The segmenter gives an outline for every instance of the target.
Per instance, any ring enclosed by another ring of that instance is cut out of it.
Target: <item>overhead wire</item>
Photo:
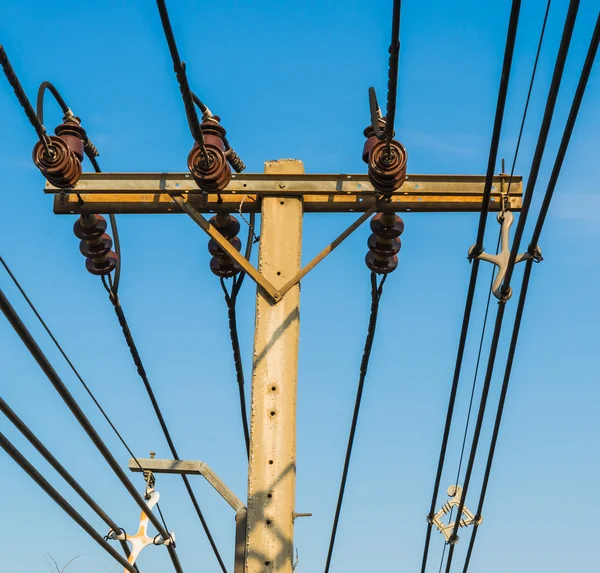
[[[510,191],[519,154],[523,134],[540,56],[548,18],[552,0],[548,0],[544,16],[527,94],[521,121],[516,145],[508,181],[506,196],[501,198],[502,201],[508,201],[510,195]],[[465,451],[475,392],[477,382],[490,307],[495,270],[496,269],[492,268],[481,334],[473,379],[461,449],[456,478],[456,484],[460,484],[460,475]],[[441,572],[445,553],[448,545],[444,544],[441,558],[439,571]],[[501,238],[501,228],[498,234],[496,250],[497,255],[499,251]],[[450,513],[449,522],[451,522],[454,511],[453,507]],[[504,174],[504,160],[502,160],[502,171]]]
[[[502,290],[504,297],[500,300],[491,342],[487,368],[478,410],[478,414],[463,485],[463,493],[457,511],[457,517],[450,539],[450,548],[446,565],[446,573],[450,572],[457,539],[457,534],[469,487],[484,417],[504,315],[510,287],[510,280],[514,267],[516,257],[512,259],[512,253],[519,250],[520,242],[526,222],[542,159],[555,107],[570,43],[579,6],[579,0],[571,0],[567,14],[543,117],[530,171],[525,197],[517,226]]]
[[[567,120],[549,181],[528,250],[532,255],[538,248],[538,242],[563,164],[583,98],[600,43],[600,14],[597,18],[595,27]],[[508,353],[487,461],[476,515],[481,515],[489,482],[501,422],[514,361],[531,272],[534,260],[529,260],[526,264]],[[478,529],[477,521],[471,535],[467,552],[463,573],[467,573]]]
[[[245,381],[238,334],[237,323],[236,304],[238,295],[244,280],[246,273],[243,269],[237,277],[233,277],[231,292],[228,292],[224,279],[220,278],[220,283],[223,290],[228,311],[228,321],[238,388],[242,425],[246,450],[248,457],[250,450],[250,435],[245,392]],[[253,243],[255,218],[255,213],[251,212],[248,227],[248,231],[245,254],[245,258],[249,261],[251,256]]]
[[[112,531],[117,532],[121,529],[115,521],[111,518],[105,512],[70,473],[64,467],[31,430],[27,425],[10,407],[5,400],[0,397],[0,410],[6,417],[41,455],[50,465],[67,483]],[[121,545],[127,558],[130,554],[129,547],[124,539],[121,543]]]
[[[188,125],[193,138],[200,148],[205,161],[210,161],[210,157],[205,147],[202,129],[200,124],[186,72],[186,64],[181,60],[168,13],[165,0],[157,0],[157,5],[162,25],[165,35],[183,100]]]
[[[131,573],[138,573],[136,568],[127,562],[101,535],[97,533],[93,526],[79,514],[25,457],[4,434],[0,431],[0,445],[13,460],[36,482],[47,495],[57,503],[66,514],[70,517],[99,545],[122,566]]]
[[[324,572],[328,573],[331,563],[344,496],[358,420],[364,387],[372,348],[376,330],[379,306],[383,288],[387,275],[383,275],[383,277],[377,285],[377,274],[371,271],[371,307],[367,335],[360,367],[359,379],[352,420],[345,457],[335,513]]]
[[[27,348],[59,395],[70,410],[115,474],[119,479],[130,495],[142,511],[147,511],[147,506],[145,500],[132,483],[81,408],[45,355],[1,289],[0,290],[0,309],[4,314],[13,328]],[[147,516],[164,540],[168,540],[172,537],[153,513],[149,512]],[[167,548],[174,567],[177,573],[184,573],[173,545],[168,543]]]
[[[40,119],[33,108],[9,60],[4,47],[0,44],[0,62],[6,77],[14,91],[17,98],[32,126],[33,126],[40,141],[44,147],[45,153],[52,156],[53,154],[51,141]]]
[[[513,0],[509,20],[504,56],[493,129],[483,194],[481,211],[478,224],[477,239],[474,249],[475,254],[482,252],[487,217],[491,195],[491,190],[498,151],[514,51],[521,4],[520,0]],[[432,519],[435,511],[446,454],[448,442],[462,366],[471,316],[479,268],[479,258],[473,258],[456,359],[445,423],[428,519],[421,569],[421,573],[425,573],[433,524]]]

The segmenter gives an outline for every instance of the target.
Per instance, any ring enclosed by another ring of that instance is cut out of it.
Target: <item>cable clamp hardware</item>
[[[449,513],[455,507],[460,505],[463,493],[462,487],[457,485],[453,485],[448,488],[447,493],[450,498],[434,516],[428,515],[426,520],[435,526],[445,538],[448,543],[454,545],[458,540],[458,536],[453,536],[452,533],[455,527],[456,521],[451,522],[447,524],[443,523],[442,518]],[[459,527],[466,527],[470,525],[480,525],[483,521],[483,516],[476,516],[465,506],[463,506],[462,516],[458,516],[459,522]]]
[[[498,272],[492,286],[492,291],[495,297],[504,302],[511,298],[512,294],[512,288],[509,288],[507,293],[503,293],[503,283],[506,273],[511,252],[510,243],[510,229],[514,221],[514,215],[509,211],[498,213],[497,219],[501,227],[501,248],[498,254],[492,255],[483,251],[476,253],[474,244],[470,249],[468,255],[469,259],[477,259],[489,262],[498,267]],[[536,260],[535,256],[528,252],[516,256],[515,264],[528,260]]]

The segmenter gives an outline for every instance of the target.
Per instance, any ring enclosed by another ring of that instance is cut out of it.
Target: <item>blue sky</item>
[[[600,279],[598,175],[600,72],[594,69],[541,241],[545,261],[535,266],[493,472],[471,568],[473,572],[554,573],[597,568],[592,502],[597,489],[600,391],[597,367],[599,306],[595,287]],[[362,130],[368,122],[367,88],[372,84],[385,96],[391,1],[171,1],[171,18],[193,89],[221,116],[231,141],[252,172],[262,172],[264,160],[290,156],[303,160],[307,172],[361,172]],[[406,214],[400,265],[385,287],[332,571],[418,570],[469,274],[466,253],[476,238],[476,214]],[[55,82],[99,149],[104,171],[184,171],[192,142],[154,2],[3,1],[0,38],[31,99],[43,79]],[[123,216],[119,221],[123,252],[122,303],[182,458],[207,461],[242,499],[246,495],[246,464],[224,303],[218,280],[210,273],[206,236],[184,216]],[[100,282],[85,271],[70,217],[55,216],[30,154],[36,138],[6,81],[0,78],[0,168],[4,209],[0,209],[0,250],[136,453],[168,457],[167,448]],[[397,123],[397,135],[409,151],[409,173],[485,173],[510,1],[404,1]],[[361,229],[303,281],[298,408],[298,511],[314,513],[296,524],[299,571],[318,571],[324,564],[369,312],[369,274],[363,263],[368,229]],[[0,322],[0,382],[2,395],[117,522],[132,530],[139,512],[50,386],[4,318]],[[4,453],[0,453],[1,570],[20,573],[49,570],[43,556],[49,552],[61,565],[80,554],[67,573],[105,573],[114,564]],[[546,2],[533,0],[523,4],[499,157],[511,162]],[[163,475],[157,482],[169,527],[175,530],[185,571],[219,571],[179,479]],[[532,206],[537,213],[598,11],[598,0],[582,0],[552,129]],[[554,0],[517,172],[527,178],[568,2]],[[454,483],[490,269],[482,271],[442,488]],[[2,270],[0,283],[122,464],[128,459]],[[233,561],[233,512],[198,478],[195,489],[228,567]],[[306,261],[351,222],[351,215],[306,215],[302,258]],[[101,532],[105,529],[3,418],[0,427]],[[247,280],[239,301],[239,328],[248,381],[254,318],[254,288]],[[140,559],[144,572],[170,570],[165,550],[150,547]],[[502,368],[494,378],[481,447],[486,453]],[[478,459],[467,505],[475,506],[485,459]],[[443,538],[434,534],[429,569],[436,572]],[[59,110],[49,102],[45,113],[48,128],[60,122]],[[491,215],[485,245],[492,251],[498,227]],[[504,364],[509,328],[504,329],[498,364]],[[468,537],[464,533],[455,553],[459,567]],[[513,318],[515,296],[506,317]]]

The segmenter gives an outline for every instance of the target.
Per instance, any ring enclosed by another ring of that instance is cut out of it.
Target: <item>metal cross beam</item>
[[[48,183],[44,192],[55,195],[54,210],[55,214],[102,213],[126,214],[181,213],[181,209],[171,195],[175,194],[187,196],[189,204],[201,213],[220,211],[260,212],[262,199],[266,197],[279,197],[302,196],[304,212],[363,212],[374,206],[385,205],[376,200],[375,192],[367,176],[363,174],[234,174],[230,183],[219,195],[200,191],[189,173],[87,173],[82,175],[75,189],[64,191]],[[408,175],[405,183],[391,199],[394,210],[401,212],[480,212],[482,205],[482,197],[485,177],[477,175]],[[502,186],[507,186],[510,179],[508,175],[494,176],[490,206],[491,211],[500,211]],[[513,176],[508,207],[513,211],[520,211],[522,199],[522,177]]]

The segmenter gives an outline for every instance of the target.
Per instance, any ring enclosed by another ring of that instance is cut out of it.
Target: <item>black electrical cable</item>
[[[494,267],[491,272],[491,276],[487,299],[486,306],[476,362],[466,421],[458,467],[457,471],[456,484],[460,483],[460,475],[464,456],[476,386],[479,371],[491,300],[492,292],[492,287],[495,275]],[[539,40],[527,95],[512,163],[506,194],[508,199],[520,148],[536,74],[548,17],[551,4],[551,0],[548,0],[544,16]],[[445,553],[447,546],[444,543],[439,571],[441,572]],[[498,254],[501,240],[501,230],[500,228],[496,250],[496,254]],[[451,523],[454,510],[452,507],[449,520]],[[504,161],[503,159],[502,171],[504,172]]]
[[[569,6],[559,48],[547,101],[531,168],[520,215],[515,234],[505,277],[500,291],[505,296],[509,293],[510,283],[523,234],[528,213],[531,203],[534,189],[538,178],[541,161],[545,148],[565,65],[580,2],[579,0],[570,0]]]
[[[350,431],[341,480],[333,524],[326,563],[324,571],[328,573],[330,567],[343,500],[357,425],[365,381],[368,369],[370,356],[376,330],[379,305],[384,285],[387,275],[384,275],[379,284],[377,284],[377,275],[371,272],[371,308],[367,335],[363,354],[361,362],[358,386]]]
[[[143,383],[152,405],[172,455],[175,460],[180,460],[179,456],[152,387],[149,380],[127,321],[118,296],[115,292],[108,288],[109,294],[109,300],[111,301],[138,373]],[[184,473],[181,477],[191,501],[204,530],[209,542],[223,572],[227,573],[225,565],[222,559],[208,525],[199,505],[188,478]]]
[[[388,154],[390,151],[390,144],[394,134],[394,127],[396,111],[399,54],[400,48],[400,28],[401,6],[401,0],[394,0],[393,4],[392,27],[392,37],[389,49],[388,82],[388,86],[386,115],[385,136],[388,148]]]
[[[463,494],[457,510],[457,518],[449,541],[451,545],[446,566],[446,573],[450,572],[458,530],[468,491],[484,417],[491,380],[494,368],[496,353],[499,341],[504,313],[510,287],[510,277],[514,269],[515,259],[511,257],[513,252],[519,250],[519,246],[529,209],[545,147],[565,64],[579,5],[579,0],[571,0],[566,19],[550,88],[547,100],[543,119],[533,159],[525,198],[518,224],[504,282],[502,288],[505,295],[500,301],[493,335],[491,343],[489,359],[472,442],[463,488]]]
[[[39,120],[43,125],[44,111],[44,97],[46,90],[51,92],[64,114],[70,114],[72,112],[66,102],[57,89],[50,81],[45,81],[39,86],[36,103],[36,113]]]
[[[95,541],[121,565],[128,571],[132,573],[137,573],[136,568],[131,565],[99,534],[95,530],[90,523],[81,516],[36,469],[17,449],[6,437],[3,433],[0,432],[0,445],[6,452],[43,490],[50,497]]]
[[[586,58],[567,121],[551,176],[549,185],[545,195],[528,250],[531,254],[535,251],[555,188],[562,165],[570,140],[577,116],[598,49],[598,45],[600,33],[600,17],[598,17]]]
[[[6,77],[14,91],[18,100],[31,124],[34,128],[40,141],[43,145],[47,154],[52,155],[52,145],[49,137],[41,121],[36,114],[9,60],[4,47],[0,44],[0,62]]]
[[[550,178],[529,248],[529,253],[534,254],[537,249],[537,245],[559,176],[591,72],[600,42],[600,15],[599,15],[574,97]],[[531,270],[533,261],[529,260],[526,265],[508,355],[491,441],[479,502],[476,515],[480,516],[482,512],[488,485],[509,383],[512,370]],[[467,571],[470,561],[478,527],[475,525],[470,540],[463,573]]]
[[[165,0],[157,0],[157,5],[162,25],[168,45],[183,101],[186,115],[191,134],[195,141],[201,149],[205,160],[210,160],[204,144],[204,140],[201,127],[196,110],[186,72],[186,66],[180,57],[167,9]]]
[[[502,73],[498,96],[487,170],[482,201],[482,209],[479,221],[477,236],[482,238],[476,242],[474,252],[483,250],[483,240],[489,207],[492,184],[504,114],[505,105],[509,82],[521,4],[520,0],[513,0],[509,20]],[[450,431],[466,343],[479,267],[479,259],[473,258],[472,265],[454,372],[440,452],[429,513],[422,562],[421,572],[425,573],[432,530],[432,519],[435,511]]]
[[[47,358],[19,316],[6,297],[4,293],[0,288],[0,308],[17,334],[21,339],[60,396],[106,461],[142,511],[147,511],[147,506],[145,500],[138,492],[135,487],[112,454],[64,383]],[[153,513],[149,511],[148,518],[165,540],[170,539],[170,535]],[[177,573],[182,573],[182,568],[175,550],[170,543],[167,547],[172,561]]]
[[[83,500],[107,525],[113,532],[118,532],[120,528],[95,501],[69,472],[62,465],[44,445],[31,430],[27,425],[10,407],[0,396],[0,410],[42,456],[54,469],[75,491]],[[126,556],[129,557],[130,553],[129,547],[124,540],[120,542]]]

